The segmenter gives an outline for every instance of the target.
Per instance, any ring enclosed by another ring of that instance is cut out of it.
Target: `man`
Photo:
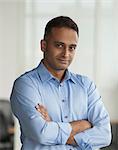
[[[71,63],[75,54],[79,36],[79,31],[77,25],[71,18],[64,16],[61,16],[54,18],[48,22],[45,28],[44,38],[41,42],[41,49],[44,55],[44,56],[38,67],[24,74],[17,79],[14,84],[13,89],[11,96],[11,104],[13,112],[18,119],[20,124],[21,130],[21,134],[22,150],[92,150],[104,147],[110,144],[111,138],[110,123],[109,116],[104,106],[100,96],[98,92],[94,83],[86,77],[76,74],[71,73],[68,69],[68,67]]]

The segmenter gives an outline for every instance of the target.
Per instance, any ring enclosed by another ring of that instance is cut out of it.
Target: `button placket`
[[[62,113],[62,120],[63,122],[67,122],[68,120],[68,102],[66,98],[67,96],[65,91],[66,91],[64,86],[64,82],[63,85],[61,82],[59,85],[59,89],[60,95],[59,93],[61,101]]]

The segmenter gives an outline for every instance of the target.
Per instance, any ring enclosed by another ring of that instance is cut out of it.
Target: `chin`
[[[55,64],[55,69],[57,70],[59,70],[62,71],[60,70],[64,71],[68,68],[69,64],[65,63],[67,64],[63,64],[57,63],[59,64]]]
[[[58,67],[57,71],[58,70],[65,70],[69,67],[67,66],[63,67]]]

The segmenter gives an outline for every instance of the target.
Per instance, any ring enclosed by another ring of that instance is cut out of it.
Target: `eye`
[[[74,51],[76,48],[76,46],[69,46],[69,50],[72,51]]]
[[[56,48],[62,49],[64,46],[64,44],[62,43],[55,43]]]

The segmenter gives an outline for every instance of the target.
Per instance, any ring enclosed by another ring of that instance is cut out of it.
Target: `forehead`
[[[53,27],[49,36],[49,39],[58,41],[62,41],[65,42],[63,41],[68,42],[69,41],[73,43],[77,43],[78,41],[78,36],[76,31],[72,29],[64,27],[59,28],[55,27],[54,28]]]

